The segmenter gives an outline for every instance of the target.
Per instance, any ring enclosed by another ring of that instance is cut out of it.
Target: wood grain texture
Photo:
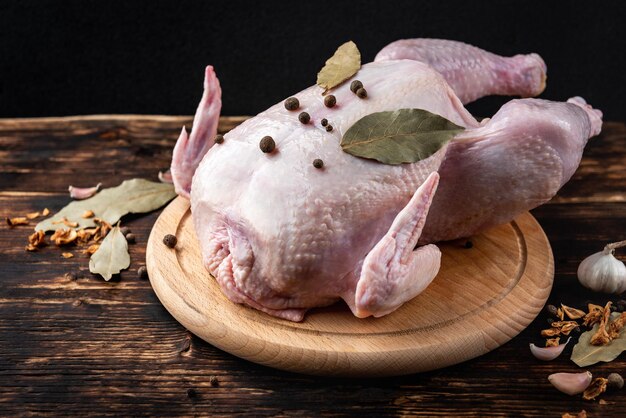
[[[547,316],[542,312],[524,331],[504,345],[476,359],[435,371],[392,378],[352,379],[304,376],[257,365],[223,352],[189,333],[162,306],[148,282],[135,277],[137,268],[144,264],[146,243],[159,212],[124,218],[122,224],[131,227],[138,243],[130,246],[131,268],[109,283],[88,273],[86,256],[63,260],[57,247],[47,247],[34,254],[22,251],[32,227],[0,228],[0,416],[48,415],[185,416],[493,416],[559,417],[565,411],[587,410],[590,417],[624,417],[626,390],[604,394],[605,405],[557,393],[546,380],[550,373],[579,370],[569,359],[571,346],[555,362],[539,362],[528,353],[528,342],[543,343],[538,333],[545,328]],[[182,124],[190,125],[191,117],[100,116],[71,118],[0,120],[0,217],[15,216],[46,207],[56,211],[68,203],[67,186],[103,183],[107,188],[133,176],[155,180],[158,170],[168,166],[172,148]],[[552,202],[532,211],[550,240],[555,260],[555,281],[548,302],[581,307],[588,300],[601,304],[620,297],[591,293],[578,284],[575,271],[582,258],[601,249],[606,242],[623,239],[626,214],[626,124],[607,121],[600,136],[590,140],[577,173]],[[616,371],[626,375],[626,355],[610,363],[591,366],[587,369],[599,377]],[[219,386],[211,386],[210,376],[219,378]],[[232,119],[227,119],[222,131],[233,126]],[[195,396],[188,397],[187,390],[195,389]],[[616,254],[626,261],[626,252]]]
[[[282,320],[232,302],[225,297],[215,279],[206,271],[194,229],[188,200],[180,197],[169,204],[157,220],[148,241],[146,259],[152,285],[158,297],[171,314],[185,327],[209,343],[239,357],[283,370],[316,375],[352,377],[376,377],[408,374],[442,368],[485,354],[513,338],[533,320],[544,305],[552,286],[554,270],[552,252],[547,238],[534,218],[526,212],[514,221],[472,238],[473,248],[464,248],[465,240],[441,244],[442,267],[433,283],[422,293],[391,314],[381,318],[360,319],[353,316],[344,303],[310,311],[301,324]],[[163,245],[163,237],[170,232],[179,238],[174,250]]]

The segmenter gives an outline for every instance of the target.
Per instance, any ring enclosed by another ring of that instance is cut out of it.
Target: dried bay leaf
[[[336,51],[333,56],[326,61],[324,66],[319,72],[317,76],[317,85],[325,89],[324,94],[354,75],[361,68],[361,55],[355,43],[350,40],[340,46]]]
[[[579,367],[586,367],[599,362],[610,362],[619,356],[626,348],[626,331],[621,332],[619,336],[608,344],[603,346],[596,346],[591,344],[590,340],[597,331],[599,324],[596,324],[592,329],[581,334],[578,343],[574,346],[571,358]],[[611,313],[611,321],[620,317],[620,313]]]
[[[400,109],[392,111],[377,112],[364,116],[346,131],[342,138],[340,145],[345,152],[358,157],[373,159],[386,164],[395,165],[406,163],[414,163],[429,157],[436,152],[464,128],[458,126],[441,116],[422,109]]]
[[[34,230],[53,231],[59,227],[54,223],[66,221],[77,223],[79,228],[86,228],[96,226],[94,219],[99,218],[111,224],[115,223],[123,216],[129,213],[143,213],[158,209],[176,196],[173,185],[153,182],[142,179],[125,180],[120,186],[104,189],[94,196],[88,199],[73,201],[51,217],[37,224]],[[89,218],[82,217],[88,210],[95,215]]]
[[[130,264],[130,256],[128,250],[128,245],[126,239],[120,230],[119,226],[115,226],[112,230],[105,238],[102,242],[100,246],[90,258],[89,267],[90,272],[96,274],[100,274],[106,281],[110,280],[113,274],[117,274],[122,270],[128,268]]]

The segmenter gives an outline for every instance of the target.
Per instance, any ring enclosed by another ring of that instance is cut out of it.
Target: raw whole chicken
[[[223,143],[213,145],[221,106],[221,89],[212,67],[206,69],[204,92],[189,136],[184,128],[174,150],[171,172],[178,194],[190,198],[195,230],[202,249],[203,262],[229,299],[291,321],[301,321],[309,308],[330,305],[342,298],[357,317],[385,316],[424,290],[439,271],[441,254],[434,242],[466,237],[507,221],[551,199],[576,170],[587,140],[600,132],[602,114],[577,97],[562,103],[536,99],[512,99],[492,118],[479,123],[462,105],[485,95],[500,94],[528,97],[540,94],[545,86],[546,66],[537,53],[504,58],[460,42],[426,39],[396,41],[383,49],[372,63],[365,64],[352,79],[360,79],[367,91],[367,98],[359,98],[349,88],[350,81],[332,90],[338,104],[331,108],[324,106],[321,86],[313,86],[295,95],[301,105],[298,111],[288,111],[282,101],[225,134]],[[349,155],[340,148],[341,135],[366,114],[408,108],[424,109],[442,116],[465,129],[430,157],[413,164],[389,165]],[[264,136],[273,137],[275,151],[264,154],[258,145]],[[307,111],[312,119],[306,125],[297,120],[300,111]],[[325,118],[333,128],[329,133],[319,122]],[[324,161],[321,169],[312,164],[315,159]]]

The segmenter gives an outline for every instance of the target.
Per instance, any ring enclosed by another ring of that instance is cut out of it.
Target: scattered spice
[[[564,413],[562,414],[562,418],[587,418],[587,414],[585,410],[581,410],[580,412],[576,413],[571,413],[573,414],[568,413]]]
[[[143,280],[148,279],[148,272],[146,266],[140,266],[137,271],[137,274],[138,278],[143,279]]]
[[[83,250],[83,254],[93,255],[99,248],[100,246],[100,244],[92,244],[87,248]]]
[[[221,134],[217,134],[214,138],[214,142],[217,144],[222,144],[224,141],[224,136]]]
[[[166,234],[163,239],[163,243],[169,248],[173,248],[175,247],[177,243],[177,237],[171,234]]]
[[[190,388],[186,390],[187,397],[191,398],[195,398],[197,395],[197,393],[195,389],[194,388]]]
[[[209,381],[210,385],[213,387],[218,387],[219,385],[219,380],[217,376],[210,376]]]
[[[6,221],[9,226],[12,227],[20,225],[28,225],[29,222],[27,217],[15,217],[13,218],[6,218]]]
[[[600,377],[592,380],[591,384],[588,387],[583,393],[583,399],[588,400],[593,400],[602,393],[606,391],[608,379]]]
[[[331,132],[333,130],[333,126],[329,124],[325,127],[325,128],[327,132]]]
[[[559,346],[560,337],[556,337],[556,338],[547,339],[546,342],[546,347],[555,347]]]
[[[610,373],[608,377],[607,387],[613,389],[622,389],[624,385],[624,380],[620,374],[616,373]]]
[[[310,121],[310,115],[306,112],[301,112],[298,117],[299,121],[303,124],[308,124]]]
[[[610,318],[612,301],[608,301],[603,310],[602,316],[600,322],[597,332],[591,337],[590,343],[593,345],[605,345],[609,343],[611,339],[607,331],[608,322]]]
[[[582,318],[586,315],[584,311],[561,304],[561,307],[566,316],[570,319],[574,320]]]
[[[133,244],[136,242],[136,238],[134,234],[130,233],[125,236],[125,237],[128,243]]]
[[[541,336],[544,337],[551,337],[558,336],[560,333],[560,329],[556,328],[552,328],[550,329],[546,329],[541,331]]]
[[[362,99],[367,98],[367,92],[364,88],[360,87],[356,92],[356,95],[360,98]]]
[[[313,166],[318,169],[319,169],[323,168],[324,162],[323,164],[323,160],[319,159],[315,159],[313,162]]]
[[[261,139],[259,146],[262,152],[265,153],[270,153],[274,151],[275,149],[275,143],[274,139],[270,136],[266,136]]]
[[[473,242],[471,240],[467,240],[464,245],[465,248],[468,249],[472,248],[473,246]]]
[[[28,245],[26,246],[26,250],[29,251],[34,251],[38,250],[36,249],[45,245],[45,234],[43,230],[39,230],[32,234],[28,237]]]
[[[546,309],[549,314],[555,317],[557,317],[558,313],[557,307],[551,304],[550,304],[546,306]]]
[[[326,127],[328,124],[328,120],[325,118],[324,117],[321,121],[321,125],[324,127]]]
[[[66,217],[63,217],[63,218],[52,222],[53,225],[59,224],[63,223],[62,224],[71,228],[75,228],[78,227],[78,223],[76,222],[69,221]]]
[[[610,321],[608,331],[609,337],[612,340],[618,337],[626,321],[626,313],[621,313],[621,315],[617,318],[611,322]]]
[[[62,255],[62,257],[66,259],[68,258],[72,258],[74,257],[73,253],[69,252],[63,252]]]
[[[50,238],[57,246],[66,245],[71,243],[75,241],[78,236],[76,230],[70,228],[66,229],[57,229]]]
[[[30,220],[37,218],[37,217],[41,216],[40,212],[36,211],[38,212],[33,212],[26,214],[26,218]]]
[[[84,212],[83,213],[81,216],[82,218],[86,219],[94,217],[94,212],[90,210],[88,210]]]
[[[324,104],[326,107],[331,108],[335,106],[336,104],[336,97],[333,95],[329,95],[324,98]]]
[[[350,89],[353,93],[357,94],[356,93],[359,89],[363,87],[363,85],[361,81],[357,80],[353,80],[350,85]]]
[[[287,110],[292,111],[297,110],[299,107],[299,100],[295,97],[290,97],[285,100],[284,105],[284,106]]]

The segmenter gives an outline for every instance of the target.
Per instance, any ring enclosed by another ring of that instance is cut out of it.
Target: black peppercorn
[[[284,105],[287,110],[292,111],[297,110],[299,107],[299,101],[297,98],[293,97],[289,97],[289,98],[285,100]]]
[[[133,244],[136,242],[136,238],[134,234],[132,233],[128,233],[125,237],[128,243]]]
[[[214,141],[217,144],[222,144],[224,141],[224,136],[220,134],[219,134],[215,136]]]
[[[356,91],[356,95],[360,98],[362,99],[367,97],[367,91],[363,88],[361,87]]]
[[[326,107],[331,108],[335,106],[336,104],[336,97],[333,95],[329,95],[324,98],[324,104]]]
[[[324,117],[321,121],[321,125],[324,127],[328,125],[328,120],[325,118]]]
[[[298,117],[299,121],[303,124],[308,124],[310,121],[310,115],[306,112],[301,112]]]
[[[219,380],[217,376],[210,376],[209,381],[210,385],[213,387],[218,387],[219,385]]]
[[[327,125],[326,127],[326,131],[329,132],[331,132],[333,129],[332,125]]]
[[[140,279],[144,279],[144,280],[148,278],[148,274],[147,269],[145,266],[140,266],[137,271],[137,275]]]
[[[169,248],[173,248],[175,247],[177,243],[177,237],[171,234],[166,234],[163,239],[163,243]]]
[[[313,166],[318,169],[321,169],[323,166],[324,165],[323,160],[319,159],[315,159],[313,162]]]
[[[555,317],[557,317],[558,313],[558,308],[555,306],[550,304],[546,306],[546,309],[549,314]]]
[[[350,90],[354,93],[358,92],[356,91],[358,90],[363,87],[363,86],[362,82],[358,80],[355,80],[351,82],[350,86]]]
[[[195,398],[197,395],[196,389],[190,388],[186,391],[188,397],[191,398]]]
[[[473,247],[473,242],[469,240],[465,242],[464,247],[464,248],[469,249]]]
[[[259,146],[260,148],[263,153],[270,153],[274,151],[275,147],[275,143],[272,137],[270,136],[266,136],[261,139]]]

